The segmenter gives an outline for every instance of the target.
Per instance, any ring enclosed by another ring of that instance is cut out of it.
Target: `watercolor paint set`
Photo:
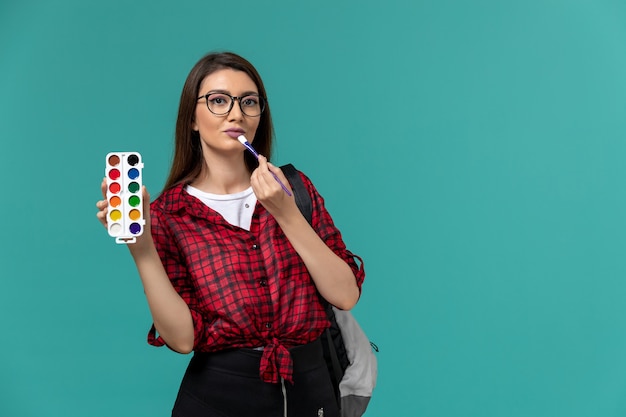
[[[145,222],[143,214],[142,176],[143,166],[141,155],[137,152],[112,152],[106,155],[106,161],[105,174],[107,186],[106,196],[108,204],[107,222],[109,235],[116,238],[118,244],[134,243],[137,237],[143,233]]]

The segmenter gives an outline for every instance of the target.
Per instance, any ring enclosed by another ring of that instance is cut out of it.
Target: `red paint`
[[[116,182],[112,182],[109,187],[109,191],[114,194],[116,194],[120,192],[121,188],[120,184]]]
[[[109,177],[113,180],[117,180],[120,176],[121,174],[119,170],[117,169],[113,169],[109,171]]]

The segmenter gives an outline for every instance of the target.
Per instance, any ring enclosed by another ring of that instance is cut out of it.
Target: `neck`
[[[205,192],[216,194],[233,194],[244,190],[250,187],[250,174],[244,161],[242,152],[230,158],[225,158],[222,156],[218,158],[211,157],[205,153],[203,166],[200,175],[190,185]]]

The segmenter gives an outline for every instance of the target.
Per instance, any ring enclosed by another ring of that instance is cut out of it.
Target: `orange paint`
[[[136,209],[134,209],[129,212],[129,216],[131,220],[138,220],[141,216],[140,211]]]
[[[111,207],[117,207],[121,204],[121,200],[120,197],[116,196],[113,196],[110,200],[109,204],[110,204]]]

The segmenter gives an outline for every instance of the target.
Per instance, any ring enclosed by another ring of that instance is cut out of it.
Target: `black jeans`
[[[264,382],[260,379],[259,370],[262,352],[251,349],[237,349],[214,353],[195,353],[184,376],[172,413],[172,417],[284,417],[284,398],[282,383],[274,384]],[[290,350],[294,363],[293,384],[284,381],[287,403],[287,417],[318,417],[322,408],[324,417],[339,417],[338,406],[322,351],[321,342],[318,340],[309,344],[296,347]]]

